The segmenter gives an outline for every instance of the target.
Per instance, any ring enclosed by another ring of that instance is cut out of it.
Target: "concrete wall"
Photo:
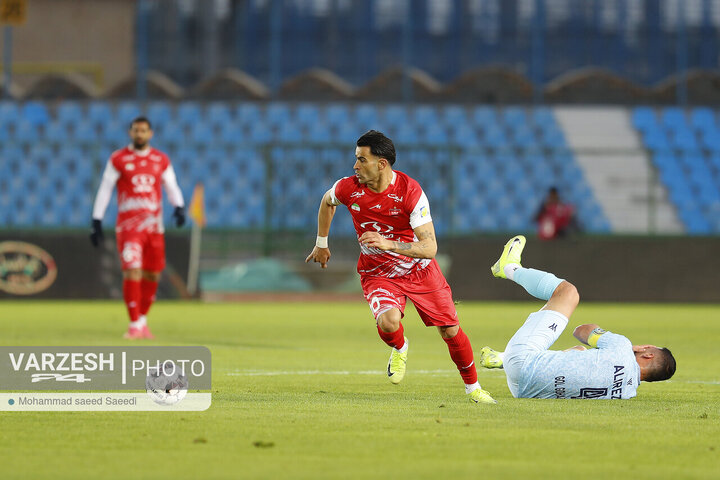
[[[583,300],[594,301],[701,302],[720,302],[720,286],[717,281],[720,268],[720,238],[676,237],[592,237],[544,242],[530,237],[521,260],[524,266],[552,272],[576,285]],[[531,300],[523,288],[509,281],[496,279],[490,274],[490,266],[498,259],[507,238],[481,238],[473,239],[442,241],[440,251],[451,253],[452,265],[448,280],[457,299],[476,300]]]
[[[97,63],[102,69],[104,80],[103,89],[113,85],[134,72],[134,44],[135,0],[29,0],[27,8],[27,21],[25,25],[13,29],[13,63],[32,63],[41,64],[75,62]],[[15,83],[22,87],[26,87],[34,81],[38,75],[15,72],[14,79]],[[0,34],[0,47],[4,40]]]

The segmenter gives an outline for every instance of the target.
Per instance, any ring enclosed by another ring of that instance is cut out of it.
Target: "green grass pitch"
[[[638,397],[628,401],[516,400],[510,396],[502,370],[480,370],[480,382],[500,403],[494,406],[473,405],[466,398],[461,381],[436,330],[425,328],[410,305],[404,322],[410,346],[407,377],[400,386],[391,386],[384,373],[389,350],[377,337],[368,307],[360,297],[356,303],[210,304],[159,302],[150,314],[157,345],[206,345],[213,354],[213,405],[207,412],[34,412],[0,413],[0,478],[104,479],[159,478],[413,478],[718,478],[720,474],[720,306],[685,305],[581,304],[555,347],[561,349],[574,345],[570,329],[579,323],[595,323],[629,337],[634,343],[653,343],[670,347],[679,363],[672,381],[641,385]],[[5,345],[121,345],[126,319],[121,302],[4,302],[0,308],[0,342]],[[462,303],[458,305],[462,325],[477,351],[486,344],[500,349],[538,303]]]

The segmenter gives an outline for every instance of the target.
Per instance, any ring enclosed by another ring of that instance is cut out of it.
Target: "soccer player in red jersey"
[[[185,223],[183,195],[178,185],[174,170],[166,154],[149,146],[153,133],[150,121],[143,116],[132,120],[129,133],[133,143],[113,153],[106,166],[93,208],[91,242],[96,248],[103,238],[101,222],[110,200],[113,189],[117,184],[118,196],[118,213],[116,225],[116,236],[123,272],[123,296],[131,320],[125,339],[153,338],[147,324],[147,314],[155,298],[160,275],[165,266],[165,250],[161,184],[165,186],[169,201],[175,208],[173,216],[178,227]]]
[[[337,205],[346,205],[352,217],[361,250],[358,265],[364,295],[376,320],[378,333],[382,340],[392,348],[387,373],[391,382],[396,385],[404,378],[406,368],[408,343],[401,320],[403,316],[407,298],[411,299],[426,326],[435,326],[444,340],[465,384],[465,389],[471,400],[477,403],[497,403],[478,383],[471,342],[460,327],[450,288],[435,259],[437,245],[428,200],[419,183],[402,172],[393,170],[395,159],[395,149],[392,141],[379,131],[370,130],[358,139],[355,153],[354,176],[340,179],[323,195],[318,214],[318,235],[315,247],[306,260],[319,263],[325,269],[331,255],[328,245],[329,230]]]

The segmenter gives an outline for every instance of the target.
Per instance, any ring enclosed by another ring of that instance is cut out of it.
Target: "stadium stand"
[[[669,194],[688,233],[700,235],[720,232],[720,130],[715,112],[704,106],[687,111],[676,107],[656,109],[648,107],[635,107],[632,112],[632,124],[640,133],[646,147],[650,150],[653,162],[658,171],[660,179],[668,190]]]
[[[439,234],[480,232],[533,231],[533,215],[546,189],[556,183],[567,187],[567,199],[578,207],[579,221],[591,232],[608,232],[608,223],[573,156],[550,108],[431,105],[322,104],[274,102],[267,104],[250,103],[152,102],[144,107],[136,102],[61,102],[51,107],[40,102],[19,103],[3,101],[0,105],[0,131],[5,132],[1,151],[0,205],[15,207],[3,210],[2,224],[16,226],[85,227],[90,217],[91,203],[109,153],[127,143],[127,125],[134,116],[145,113],[157,129],[154,145],[169,152],[187,200],[195,183],[205,182],[208,227],[314,229],[319,198],[335,179],[352,174],[352,144],[368,128],[384,129],[398,145],[398,168],[421,181],[431,200]],[[706,170],[696,171],[681,162],[682,156],[658,155],[655,162],[686,172],[687,184],[668,186],[680,202],[694,194],[704,202],[698,211],[690,201],[683,215],[689,231],[698,233],[720,228],[719,222],[712,223],[704,212],[720,210],[720,200],[705,174],[717,171],[720,158],[714,114],[702,109],[688,118],[669,109],[662,116],[641,107],[633,112],[633,122],[659,151],[697,152],[700,145],[715,155],[706,157]],[[335,233],[352,234],[350,219],[342,215],[332,228]],[[671,132],[671,142],[662,143],[666,131]],[[115,200],[106,218],[114,218]]]

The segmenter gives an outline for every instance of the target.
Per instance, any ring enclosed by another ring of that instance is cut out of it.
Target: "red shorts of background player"
[[[116,235],[117,241],[117,245],[123,270],[134,269],[140,269],[155,272],[161,272],[165,267],[165,249],[164,234],[160,233],[136,232],[123,232]]]
[[[407,297],[412,301],[422,320],[426,326],[453,326],[459,324],[451,290],[436,261],[434,258],[428,266],[407,276],[392,278],[369,276],[362,277],[361,282],[364,294],[376,319],[384,313],[393,308],[399,309],[403,317]]]

